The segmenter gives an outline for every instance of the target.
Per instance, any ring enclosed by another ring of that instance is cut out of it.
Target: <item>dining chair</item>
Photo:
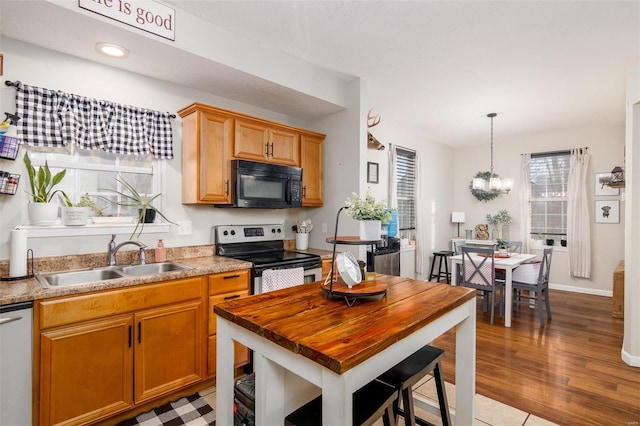
[[[466,240],[460,240],[458,241],[454,241],[454,251],[455,255],[461,255],[462,253],[462,247],[466,247]],[[462,272],[461,268],[458,268],[457,279],[458,283],[462,282]]]
[[[510,242],[509,240],[509,245],[508,252],[511,253],[522,253],[522,246],[523,242],[521,241],[515,241],[511,240]]]
[[[498,302],[500,306],[500,314],[503,315],[503,295],[504,281],[495,279],[495,252],[493,248],[484,248],[462,247],[462,285],[469,288],[473,288],[483,292],[483,311],[487,310],[488,295],[491,294],[491,318],[490,323],[494,324],[494,315],[496,300],[496,293],[500,291]]]
[[[530,306],[537,305],[539,318],[542,325],[544,325],[545,321],[542,310],[542,302],[544,301],[546,307],[547,317],[549,320],[552,318],[549,298],[549,274],[553,248],[544,248],[541,260],[535,263],[530,263],[521,265],[514,270],[512,278],[513,291],[513,304],[517,308],[519,304],[525,304]],[[523,295],[523,290],[528,291],[527,295]]]

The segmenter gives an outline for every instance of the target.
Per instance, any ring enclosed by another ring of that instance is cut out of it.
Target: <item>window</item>
[[[567,186],[570,164],[570,151],[549,153],[532,154],[530,166],[531,190],[530,210],[531,218],[531,233],[533,237],[539,236],[543,239],[550,238],[559,239],[566,234],[567,226]]]
[[[116,177],[120,177],[134,187],[142,195],[152,195],[160,192],[160,170],[161,161],[155,159],[151,156],[129,156],[110,153],[100,150],[82,150],[72,146],[61,148],[40,148],[30,147],[29,152],[34,168],[40,166],[47,162],[53,175],[65,168],[67,171],[65,177],[55,189],[62,189],[73,203],[77,203],[82,195],[88,193],[91,197],[103,210],[104,216],[139,216],[137,210],[133,207],[123,207],[109,202],[104,199],[119,201],[120,196],[113,191],[122,191],[121,185],[117,182]]]
[[[400,231],[407,230],[414,230],[416,226],[415,203],[416,198],[415,191],[415,178],[416,174],[415,165],[416,152],[414,151],[398,147],[396,149],[396,158],[397,176],[396,176],[398,212],[398,226]]]

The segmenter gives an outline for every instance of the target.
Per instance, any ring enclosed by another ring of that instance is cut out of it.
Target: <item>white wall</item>
[[[519,221],[520,209],[517,189],[522,183],[520,179],[520,154],[564,150],[580,147],[588,147],[591,158],[587,182],[590,205],[594,205],[594,200],[621,199],[621,196],[607,197],[594,197],[594,173],[609,172],[615,165],[624,165],[624,127],[603,128],[594,123],[593,127],[572,129],[561,132],[525,135],[507,140],[494,138],[494,170],[502,177],[510,177],[514,179],[514,191],[487,202],[480,202],[473,197],[468,188],[472,178],[479,171],[488,171],[490,165],[489,144],[457,148],[454,153],[455,187],[455,210],[465,212],[467,221],[460,229],[473,229],[478,223],[486,223],[486,214],[495,214],[502,209],[507,209],[516,220],[510,227],[510,239],[522,239]],[[612,274],[618,262],[624,258],[624,202],[620,202],[621,219],[619,224],[597,224],[593,222],[594,206],[591,211],[592,263],[592,278],[588,280],[569,277],[567,253],[557,244],[554,251],[550,281],[553,287],[611,296],[612,287]]]
[[[287,116],[202,92],[109,67],[13,40],[4,38],[1,42],[4,59],[4,71],[3,80],[19,80],[25,84],[64,91],[85,96],[164,111],[174,112],[195,101],[245,113],[292,125],[319,131],[327,134],[325,152],[332,155],[331,145],[355,139],[351,136],[343,140],[340,128],[353,117],[349,115],[337,123],[328,118],[323,124],[305,123]],[[192,220],[193,234],[189,236],[178,236],[173,226],[170,234],[143,234],[139,240],[153,247],[158,238],[164,238],[168,247],[211,243],[210,227],[221,224],[264,223],[285,221],[288,238],[294,238],[290,226],[293,220],[309,216],[307,209],[267,210],[239,209],[223,209],[210,206],[190,206],[181,204],[181,122],[179,116],[173,121],[175,158],[167,161],[166,190],[161,197],[164,210],[173,221]],[[0,169],[23,175],[16,196],[0,196],[0,259],[7,259],[9,251],[9,230],[18,225],[28,224],[26,209],[29,197],[23,190],[28,183],[22,163],[18,158],[15,162],[0,159]],[[63,244],[59,238],[46,238],[30,239],[28,246],[33,249],[36,257],[106,251],[108,236],[92,237],[75,237]],[[15,108],[14,100],[15,89],[2,85],[0,92],[1,111],[13,112]],[[332,168],[332,161],[330,156],[325,161],[325,167]],[[353,97],[359,96],[359,91],[354,91]],[[25,152],[21,147],[19,158]],[[127,237],[119,236],[119,241]]]

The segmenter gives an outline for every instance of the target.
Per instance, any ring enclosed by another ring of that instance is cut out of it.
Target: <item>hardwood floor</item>
[[[627,366],[620,358],[623,336],[623,320],[611,317],[612,305],[611,298],[550,290],[550,299],[553,318],[541,327],[536,310],[521,305],[518,312],[513,313],[512,328],[504,328],[504,319],[497,315],[494,326],[489,324],[489,313],[483,313],[480,298],[477,307],[477,362],[476,387],[477,393],[561,425],[638,425],[640,421],[640,368]],[[446,381],[455,383],[455,334],[451,331],[432,343],[448,352],[443,363]]]

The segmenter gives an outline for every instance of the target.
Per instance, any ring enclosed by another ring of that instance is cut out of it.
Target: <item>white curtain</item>
[[[572,150],[571,155],[568,183],[567,206],[567,236],[569,260],[569,272],[572,277],[590,278],[591,268],[590,209],[586,183],[588,178],[587,173],[590,156],[585,148]]]
[[[395,144],[390,144],[389,153],[388,160],[389,158],[389,175],[388,200],[388,204],[387,204],[390,209],[397,209],[397,153]]]
[[[425,256],[425,247],[423,231],[425,229],[424,224],[424,216],[420,211],[423,204],[423,191],[421,191],[422,186],[422,168],[420,151],[416,151],[415,160],[415,173],[416,202],[415,206],[416,210],[415,214],[416,218],[416,274],[423,274],[427,269],[425,266],[425,262],[428,264],[427,256]]]
[[[530,168],[531,158],[531,154],[526,153],[521,155],[521,169],[520,176],[521,182],[519,194],[520,208],[520,222],[522,225],[520,228],[520,239],[522,242],[522,253],[529,253],[529,249],[531,236],[531,222],[530,209],[531,187]]]

